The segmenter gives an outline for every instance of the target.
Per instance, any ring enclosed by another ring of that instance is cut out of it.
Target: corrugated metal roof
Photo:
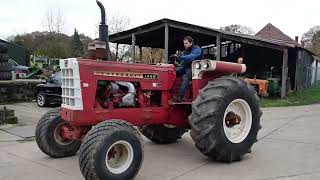
[[[288,47],[295,48],[293,47],[298,47],[303,48],[297,43],[293,42],[290,40],[278,39],[262,36],[257,36],[242,34],[229,32],[229,31],[222,30],[209,27],[201,26],[187,23],[174,20],[168,19],[165,18],[160,20],[149,23],[144,25],[114,34],[110,35],[109,37],[111,41],[115,38],[118,37],[126,35],[130,35],[133,33],[141,31],[145,29],[161,25],[162,24],[168,23],[170,27],[170,25],[175,24],[190,27],[190,29],[195,28],[213,32],[214,33],[222,34],[223,35],[236,37],[243,38],[247,40],[262,42],[263,43],[267,43],[279,46]]]

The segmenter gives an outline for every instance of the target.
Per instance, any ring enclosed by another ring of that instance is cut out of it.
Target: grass
[[[320,86],[315,86],[296,92],[289,93],[289,95],[285,98],[287,99],[281,99],[263,98],[261,101],[261,106],[264,107],[276,107],[293,106],[306,105],[320,103]]]

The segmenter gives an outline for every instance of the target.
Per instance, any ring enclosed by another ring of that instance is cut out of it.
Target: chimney
[[[295,40],[298,44],[299,42],[299,36],[295,36]]]

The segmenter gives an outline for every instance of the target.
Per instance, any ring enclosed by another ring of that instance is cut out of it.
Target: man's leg
[[[183,76],[183,81],[179,91],[179,96],[182,100],[184,98],[185,92],[187,89],[189,85],[189,83],[192,77],[192,72],[191,68],[189,68],[185,70],[185,74]]]
[[[179,67],[176,67],[176,74],[177,76],[181,76],[185,74],[185,68],[181,66],[177,66]]]

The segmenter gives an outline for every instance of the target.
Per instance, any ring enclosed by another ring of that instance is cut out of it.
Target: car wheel
[[[46,98],[46,96],[44,92],[38,92],[36,98],[37,103],[39,107],[44,107],[48,106],[48,102]]]

